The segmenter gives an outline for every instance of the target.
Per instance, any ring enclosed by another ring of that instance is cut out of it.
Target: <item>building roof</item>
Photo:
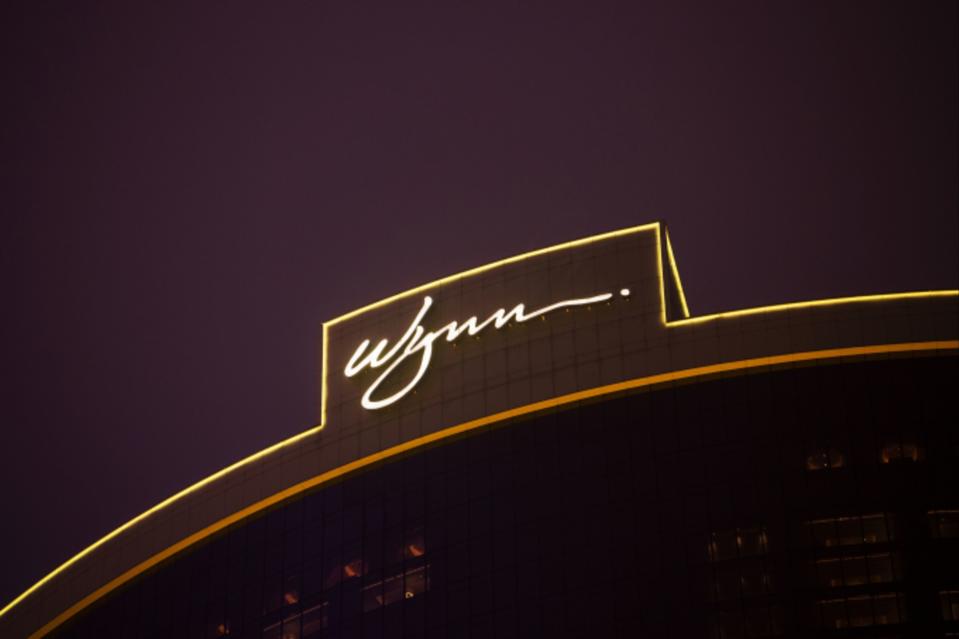
[[[698,316],[690,314],[667,229],[658,222],[582,239],[509,258],[425,284],[324,323],[319,425],[232,464],[161,502],[82,550],[0,610],[0,634],[41,636],[98,599],[173,555],[249,516],[304,491],[380,461],[446,438],[523,415],[679,381],[817,362],[831,362],[959,350],[959,291],[929,291],[798,302]]]

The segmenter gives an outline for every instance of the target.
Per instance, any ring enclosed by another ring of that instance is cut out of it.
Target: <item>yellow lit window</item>
[[[806,522],[814,544],[821,547],[847,546],[865,544],[883,543],[893,538],[892,521],[888,516],[882,513],[868,515],[841,517],[813,520]]]
[[[815,560],[816,582],[822,587],[835,587],[865,585],[871,583],[887,583],[896,580],[896,558],[890,553],[876,553],[876,554],[826,558]]]
[[[901,595],[897,593],[886,593],[877,595],[868,595],[817,601],[817,605],[821,625],[826,628],[840,629],[850,627],[861,627],[877,625],[884,625],[900,623],[904,618],[899,599]]]
[[[768,553],[768,541],[764,526],[754,528],[740,528],[710,533],[708,544],[708,554],[711,562],[750,556],[760,555]]]
[[[813,451],[806,459],[806,468],[810,471],[816,471],[840,468],[845,466],[845,459],[843,454],[839,451],[833,448],[823,449]]]
[[[882,464],[887,464],[899,461],[910,461],[917,462],[924,459],[924,450],[914,443],[906,442],[892,442],[885,445],[882,449],[880,455],[880,460]]]

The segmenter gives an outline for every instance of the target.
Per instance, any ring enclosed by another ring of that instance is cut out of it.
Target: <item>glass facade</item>
[[[309,639],[323,637],[570,637],[623,636],[740,638],[828,636],[847,637],[941,636],[959,632],[959,418],[953,380],[959,371],[957,357],[940,356],[812,366],[696,381],[621,396],[496,425],[404,455],[293,498],[177,555],[86,609],[54,632],[55,638],[153,637]]]

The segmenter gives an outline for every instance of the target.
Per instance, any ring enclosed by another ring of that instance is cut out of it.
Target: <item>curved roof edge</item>
[[[745,358],[691,367],[600,386],[492,414],[410,440],[316,475],[256,501],[248,506],[230,513],[209,525],[167,545],[162,552],[153,554],[109,579],[62,611],[54,612],[52,618],[33,626],[31,636],[41,636],[51,631],[91,603],[160,562],[237,521],[298,493],[379,461],[432,442],[496,422],[592,398],[673,381],[717,374],[730,371],[783,366],[799,362],[875,357],[898,353],[921,353],[959,350],[959,341],[954,328],[949,339],[931,339],[845,346]],[[851,305],[872,306],[877,303],[913,302],[941,300],[948,303],[947,315],[955,316],[959,290],[941,290],[846,297],[771,305],[690,317],[672,247],[664,225],[655,222],[597,235],[500,260],[416,287],[338,317],[323,324],[324,352],[327,346],[328,327],[377,307],[451,281],[539,255],[639,232],[655,232],[659,251],[665,246],[665,256],[661,255],[659,278],[663,325],[669,327],[700,327],[724,320],[807,309],[829,309]],[[320,424],[246,457],[187,487],[143,512],[88,546],[49,573],[0,609],[0,629],[23,603],[40,595],[38,591],[112,541],[162,511],[166,511],[186,498],[250,466],[273,457],[320,432],[326,424],[324,408]],[[680,302],[683,316],[677,319],[667,318],[664,268],[668,269]],[[322,374],[325,390],[326,364],[325,359]]]

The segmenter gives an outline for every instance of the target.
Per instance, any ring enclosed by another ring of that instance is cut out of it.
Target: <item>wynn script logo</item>
[[[443,337],[448,344],[454,342],[464,334],[474,336],[490,326],[499,330],[511,322],[522,323],[563,308],[582,306],[608,301],[613,297],[613,293],[603,293],[592,297],[564,300],[527,312],[524,304],[518,304],[508,311],[502,307],[481,322],[474,315],[461,324],[454,321],[434,331],[426,331],[421,323],[434,302],[430,296],[425,296],[421,307],[402,337],[391,346],[388,339],[382,339],[369,351],[371,340],[366,339],[357,348],[349,360],[344,370],[346,377],[352,378],[367,368],[372,369],[385,368],[367,389],[361,399],[362,406],[369,410],[376,410],[393,404],[411,391],[424,375],[430,364],[435,343]],[[380,399],[373,398],[377,390],[405,360],[419,357],[419,365],[415,374],[407,384],[390,396]],[[621,289],[620,295],[627,298],[630,294],[629,289]]]

